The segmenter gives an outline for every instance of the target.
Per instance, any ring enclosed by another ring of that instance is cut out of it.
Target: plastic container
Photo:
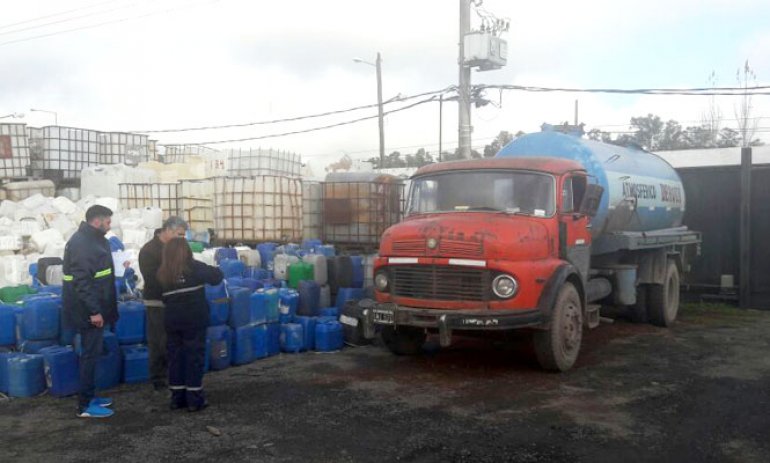
[[[8,346],[16,344],[16,318],[14,313],[14,309],[11,305],[0,304],[0,346]]]
[[[122,374],[123,382],[128,383],[141,383],[149,381],[149,352],[147,346],[137,345],[131,346],[121,346],[122,353],[123,365]]]
[[[261,267],[261,256],[259,252],[260,251],[258,251],[245,246],[241,247],[234,248],[237,250],[239,260],[241,260],[246,266],[253,267]]]
[[[205,285],[205,291],[206,299],[210,301],[215,300],[221,299],[225,299],[229,297],[226,287],[225,282],[223,282],[217,285]]]
[[[332,294],[331,289],[329,285],[324,285],[320,287],[319,304],[319,308],[324,308],[332,306]]]
[[[315,335],[316,319],[315,317],[301,316],[297,316],[295,319],[296,323],[302,325],[303,339],[301,351],[305,351],[314,349],[315,343]]]
[[[43,349],[49,347],[58,345],[58,339],[54,339],[38,340],[24,340],[17,345],[17,349],[21,352],[27,354],[38,354]]]
[[[223,273],[225,278],[236,277],[242,277],[245,271],[246,266],[242,261],[235,259],[226,258],[221,260],[220,260],[218,264]]]
[[[110,246],[111,252],[123,251],[125,248],[124,244],[122,242],[119,237],[115,236],[111,236],[108,240]]]
[[[71,347],[53,346],[41,349],[40,353],[43,357],[46,382],[50,395],[57,397],[63,397],[75,394],[79,391],[79,360],[77,355]]]
[[[222,260],[227,259],[238,260],[238,253],[236,249],[232,248],[218,248],[215,252],[214,258],[216,263],[220,264]]]
[[[201,253],[204,251],[205,247],[204,243],[193,241],[188,241],[188,244],[190,248],[193,253]]]
[[[365,261],[363,256],[350,256],[352,268],[352,273],[351,288],[363,288],[365,280]]]
[[[301,324],[293,323],[289,323],[280,325],[281,329],[280,340],[280,345],[281,351],[289,353],[299,353],[302,349],[304,336],[302,330],[303,329]]]
[[[105,352],[120,353],[120,345],[117,336],[112,332],[107,329],[104,329],[103,336],[103,348]]]
[[[46,385],[43,356],[38,354],[22,354],[13,355],[7,359],[8,389],[8,394],[13,397],[30,397],[35,396],[45,391]]]
[[[56,296],[48,295],[43,295],[27,299],[23,304],[21,333],[25,340],[38,340],[58,338],[59,332],[61,305],[61,298]]]
[[[0,288],[0,301],[1,301],[7,304],[12,304],[17,302],[22,296],[36,293],[33,289],[27,285],[20,285],[16,286],[9,286]]]
[[[332,295],[336,295],[339,288],[344,287],[353,287],[353,267],[351,258],[348,256],[336,256],[336,257],[329,259],[327,263],[328,267],[328,283],[331,288]]]
[[[211,344],[210,363],[211,370],[221,370],[229,367],[232,361],[232,329],[224,324],[219,326],[212,326],[207,329],[207,336],[210,340]]]
[[[228,323],[230,312],[230,303],[229,299],[218,299],[214,301],[208,301],[210,318],[209,319],[209,325],[210,327],[221,325]]]
[[[123,368],[120,351],[109,351],[97,359],[95,371],[95,385],[97,390],[104,390],[112,388],[120,384],[121,377]]]
[[[254,359],[260,359],[268,357],[268,326],[264,324],[262,325],[253,326],[252,337],[252,350]]]
[[[234,365],[241,365],[251,363],[254,359],[254,349],[253,347],[254,335],[253,331],[257,328],[255,325],[250,325],[246,326],[241,326],[233,330],[232,363]]]
[[[340,288],[337,294],[336,301],[336,307],[340,313],[341,313],[347,301],[354,300],[359,300],[363,299],[364,295],[363,289],[359,288]]]
[[[337,254],[336,253],[334,245],[321,245],[316,249],[316,253],[323,255],[328,259],[333,257]]]
[[[339,310],[335,307],[328,307],[320,310],[320,314],[319,317],[328,318],[332,318],[337,319],[339,316]]]
[[[264,288],[256,291],[251,297],[251,303],[252,323],[256,324],[277,322],[279,319],[279,297],[278,290],[274,288],[268,289]]]
[[[288,274],[288,270],[290,265],[294,265],[298,263],[299,259],[296,255],[282,254],[277,254],[274,258],[274,278],[282,280],[287,280],[289,275]]]
[[[320,239],[316,239],[310,238],[312,239],[304,239],[301,244],[301,248],[305,251],[311,253],[315,252],[316,248],[318,248],[322,245],[322,241]]]
[[[247,267],[245,272],[244,277],[253,279],[259,281],[271,278],[271,274],[266,270],[262,268],[254,267]]]
[[[328,281],[328,276],[327,259],[324,255],[318,254],[308,254],[303,257],[303,262],[313,265],[313,279],[320,285],[325,285]]]
[[[231,277],[227,279],[227,284],[229,288],[236,287],[247,288],[252,292],[262,287],[262,283],[254,278],[240,277]]]
[[[146,338],[146,310],[143,303],[136,301],[118,302],[118,310],[119,318],[115,325],[115,333],[120,344],[126,345],[143,343]]]
[[[328,352],[342,349],[344,342],[344,337],[342,325],[338,321],[327,320],[317,322],[315,329],[315,350],[321,352]]]
[[[298,290],[299,296],[299,304],[297,312],[298,315],[309,316],[317,316],[319,312],[320,295],[320,286],[313,280],[304,280],[299,282]]]
[[[265,243],[257,244],[256,249],[260,253],[261,264],[262,268],[268,270],[273,270],[273,258],[277,248],[278,244],[270,242]]]
[[[251,320],[250,301],[252,293],[248,288],[236,287],[230,287],[230,305],[228,325],[235,329],[250,324]]]
[[[280,353],[281,349],[280,347],[281,325],[277,323],[269,323],[265,325],[267,328],[267,350],[268,356],[276,355]]]
[[[371,309],[374,308],[374,301],[369,300],[367,301],[348,301],[343,308],[342,312],[339,319],[342,325],[345,343],[354,346],[370,345],[372,341],[364,337],[363,321],[364,321],[363,311],[367,308]]]
[[[299,293],[294,290],[286,288],[279,289],[279,311],[281,316],[287,317],[290,321],[296,316],[299,303]]]
[[[8,392],[9,381],[8,364],[9,359],[17,356],[22,354],[15,352],[0,352],[0,393],[7,394]]]
[[[288,270],[289,278],[289,287],[297,289],[300,281],[307,280],[315,280],[314,269],[312,264],[305,262],[298,262],[291,264]]]

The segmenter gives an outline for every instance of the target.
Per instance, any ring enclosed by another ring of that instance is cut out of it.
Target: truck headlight
[[[518,289],[518,282],[510,275],[503,274],[497,276],[492,283],[492,288],[495,295],[500,298],[505,299],[513,297],[516,293]]]
[[[387,275],[385,272],[380,272],[375,276],[374,281],[375,286],[377,290],[381,292],[385,292],[388,288],[389,283]]]

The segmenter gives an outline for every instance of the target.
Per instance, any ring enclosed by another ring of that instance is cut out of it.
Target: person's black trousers
[[[149,369],[150,379],[153,384],[165,383],[167,379],[167,335],[164,321],[165,319],[165,310],[162,302],[155,300],[144,300],[146,309],[147,331],[146,333],[149,358]]]
[[[205,361],[206,327],[201,328],[177,329],[167,329],[169,387],[172,392],[172,399],[179,405],[185,405],[192,408],[199,408],[205,401],[202,385],[202,380],[204,372]],[[180,403],[183,396],[186,403]]]
[[[95,375],[97,360],[102,355],[103,347],[103,329],[92,326],[79,330],[82,351],[79,362],[80,387],[80,391],[78,395],[78,410],[83,411],[88,407],[90,402],[95,397]]]

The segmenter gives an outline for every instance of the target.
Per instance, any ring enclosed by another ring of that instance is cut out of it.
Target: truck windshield
[[[458,171],[413,179],[407,214],[468,211],[496,211],[525,214],[544,217],[553,215],[555,209],[554,192],[554,178],[548,175],[529,172],[501,171],[474,172]]]

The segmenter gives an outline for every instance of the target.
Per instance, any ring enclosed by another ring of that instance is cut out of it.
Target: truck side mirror
[[[590,217],[594,217],[597,213],[604,189],[602,186],[595,184],[588,184],[579,208],[579,213],[583,214]]]

